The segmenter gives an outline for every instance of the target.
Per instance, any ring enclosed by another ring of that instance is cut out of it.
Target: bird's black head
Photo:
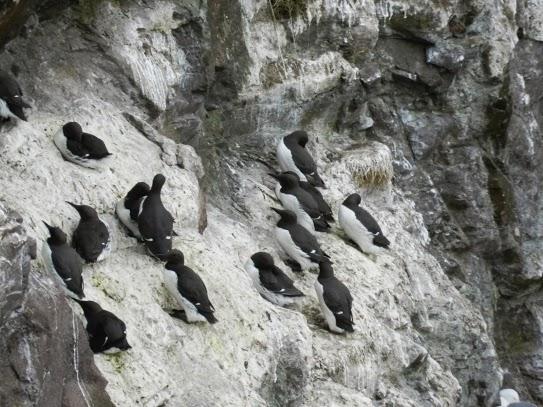
[[[174,249],[168,253],[168,255],[164,258],[168,263],[179,264],[183,265],[184,263],[184,255],[180,250]]]
[[[347,197],[343,203],[343,205],[349,208],[359,207],[357,206],[359,206],[361,202],[361,198],[359,194],[355,193],[353,193]]]
[[[77,205],[73,203],[66,201],[69,205],[76,209],[80,216],[82,220],[87,220],[94,219],[98,218],[98,215],[96,211],[91,207],[87,205]]]
[[[128,193],[125,200],[128,201],[134,201],[146,195],[150,192],[150,188],[148,184],[144,182],[138,182]]]
[[[152,191],[156,192],[160,192],[166,180],[165,176],[161,174],[157,174],[153,179],[151,190]]]
[[[307,132],[299,130],[292,133],[287,136],[286,137],[293,140],[294,141],[299,145],[304,148],[309,139]]]
[[[102,311],[102,310],[101,306],[97,303],[92,301],[85,301],[74,299],[81,307],[82,308],[86,318],[98,312]]]
[[[284,187],[290,188],[298,186],[299,182],[299,178],[298,175],[293,172],[289,171],[288,172],[284,172],[277,175],[275,175],[269,174],[271,175],[276,179],[277,179],[281,186]]]
[[[115,347],[116,347],[121,350],[128,350],[132,348],[129,344],[126,338],[126,336],[123,337],[123,338],[116,343],[115,342]]]
[[[43,222],[47,228],[50,234],[50,238],[46,240],[49,242],[47,243],[58,244],[65,244],[67,241],[67,236],[60,228],[51,226],[44,221]]]
[[[252,260],[255,267],[259,269],[266,269],[270,268],[274,266],[274,262],[273,257],[269,254],[265,252],[257,252],[251,256],[251,260]]]
[[[512,374],[508,372],[505,372],[503,375],[501,388],[504,389],[514,389],[514,385],[513,378]]]
[[[289,210],[283,210],[275,208],[270,208],[281,216],[281,218],[280,222],[283,222],[287,224],[295,224],[297,221],[297,217],[295,213]]]
[[[70,123],[66,123],[63,127],[63,132],[66,138],[70,140],[79,141],[81,140],[82,136],[83,133],[82,128],[79,123],[75,122],[68,122]]]

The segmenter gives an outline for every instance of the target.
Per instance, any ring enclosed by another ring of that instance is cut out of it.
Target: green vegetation
[[[109,354],[105,354],[106,359],[112,366],[116,373],[121,374],[125,366],[125,362],[123,359],[123,352],[118,352],[120,353]]]

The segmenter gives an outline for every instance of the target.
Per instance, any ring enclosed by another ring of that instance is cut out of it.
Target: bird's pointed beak
[[[268,173],[268,175],[277,180],[279,180],[279,175],[277,174],[272,173]]]
[[[272,207],[269,208],[272,209],[272,210],[280,215],[282,215],[282,210]]]
[[[67,201],[65,201],[65,202],[77,210],[79,207],[79,205],[77,205],[71,202]]]
[[[42,221],[45,226],[46,226],[49,231],[50,231],[54,228],[53,227],[44,221]]]

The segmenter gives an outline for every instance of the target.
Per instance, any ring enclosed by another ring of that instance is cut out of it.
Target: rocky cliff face
[[[34,106],[27,122],[1,128],[2,244],[4,295],[1,330],[10,359],[2,363],[2,392],[12,404],[53,406],[114,405],[314,406],[318,405],[449,406],[491,405],[503,368],[511,371],[524,398],[542,403],[542,328],[540,187],[543,47],[543,8],[539,1],[321,0],[185,1],[159,0],[55,2],[34,0],[2,4],[0,31],[5,34],[0,66],[16,75]],[[391,239],[393,251],[374,260],[347,245],[340,230],[318,237],[334,261],[337,274],[353,293],[356,333],[344,338],[325,331],[313,291],[314,273],[293,276],[308,297],[292,310],[275,307],[258,296],[241,266],[255,250],[269,250],[280,260],[273,238],[273,185],[266,173],[275,168],[274,149],[279,137],[301,127],[313,134],[311,145],[329,188],[323,192],[335,210],[347,194],[357,190]],[[114,230],[115,248],[109,260],[84,270],[87,296],[126,321],[132,350],[116,356],[96,355],[93,364],[76,308],[66,300],[38,257],[30,267],[23,229],[41,245],[45,237],[42,218],[72,231],[78,219],[65,200],[94,205]],[[167,175],[164,201],[177,220],[175,244],[206,283],[220,322],[213,326],[187,326],[162,311],[172,306],[162,282],[161,265],[124,233],[113,213],[115,204],[137,180],[149,181],[157,171]],[[114,155],[111,165],[100,173],[64,162],[52,142],[54,131],[71,119],[103,138]]]

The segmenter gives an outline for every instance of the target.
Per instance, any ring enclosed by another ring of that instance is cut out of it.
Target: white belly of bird
[[[138,225],[135,221],[131,219],[130,214],[130,210],[126,209],[124,205],[125,199],[123,198],[117,203],[116,208],[116,213],[120,220],[132,233],[135,237],[141,240],[142,237],[139,231]]]
[[[336,319],[332,311],[328,307],[325,302],[323,294],[325,290],[318,280],[316,280],[314,286],[316,291],[320,306],[328,326],[331,331],[338,333],[344,333],[344,330],[336,325]]]
[[[499,394],[500,400],[500,406],[505,407],[512,403],[519,402],[520,400],[519,394],[513,389],[502,389],[504,390],[500,390]]]
[[[17,118],[11,111],[8,106],[6,102],[2,99],[0,97],[0,118],[6,119],[11,118]]]
[[[315,234],[315,230],[313,221],[311,217],[304,211],[299,202],[295,196],[289,194],[285,194],[281,192],[276,190],[277,197],[281,202],[284,208],[292,211],[296,214],[297,218],[297,223],[302,226],[306,229],[313,234]]]
[[[282,138],[278,145],[277,150],[277,158],[282,171],[291,171],[296,173],[299,177],[301,181],[307,181],[306,177],[297,167],[293,159],[291,151],[287,147],[284,142]]]
[[[66,160],[76,164],[87,168],[96,169],[101,165],[97,160],[93,160],[75,155],[68,149],[67,144],[67,140],[63,132],[62,128],[54,135],[53,139],[54,143],[61,154]]]
[[[105,245],[97,259],[97,263],[103,260],[111,253],[112,249],[112,241],[113,241],[112,237],[113,235],[111,230],[109,226],[106,222],[101,219],[100,220],[106,227],[108,231],[108,240],[105,244]]]
[[[279,244],[286,254],[293,260],[300,264],[303,271],[310,269],[312,267],[312,263],[308,255],[304,252],[297,246],[295,244],[290,235],[289,231],[278,227],[276,227],[276,238]]]
[[[173,270],[164,269],[163,273],[164,281],[166,287],[170,293],[175,299],[179,306],[181,306],[185,312],[188,322],[207,322],[206,318],[198,312],[195,306],[189,301],[181,295],[177,288],[177,275]]]
[[[244,268],[247,273],[251,279],[254,286],[261,296],[270,302],[276,305],[282,306],[286,305],[291,304],[296,300],[291,297],[286,297],[280,294],[273,293],[262,285],[260,281],[259,271],[254,265],[254,264],[250,258],[245,264]]]
[[[76,299],[80,299],[77,295],[68,289],[65,282],[55,269],[52,259],[52,253],[50,248],[47,242],[42,242],[42,258],[44,265],[46,269],[53,277],[57,279],[64,291],[66,295]]]
[[[338,220],[340,225],[350,239],[352,239],[359,247],[364,252],[370,254],[375,254],[380,252],[379,247],[373,244],[373,234],[366,229],[358,220],[355,213],[350,209],[343,205],[341,205],[338,214]]]

